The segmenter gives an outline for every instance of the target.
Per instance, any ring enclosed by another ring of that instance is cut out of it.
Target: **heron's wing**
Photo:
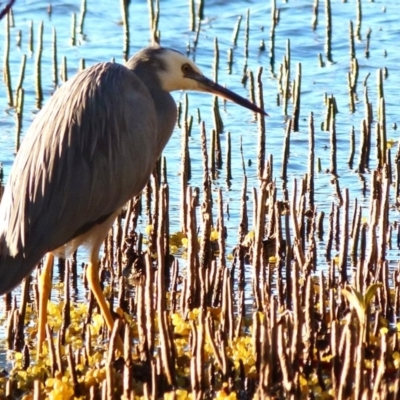
[[[23,256],[26,265],[20,273],[25,276],[45,253],[59,247],[77,235],[86,226],[90,226],[112,214],[131,197],[139,193],[147,182],[157,157],[157,123],[153,101],[147,89],[132,71],[118,64],[102,63],[83,71],[60,88],[37,116],[27,133],[15,160],[0,208],[0,255],[15,257]],[[0,263],[0,277],[7,267]]]

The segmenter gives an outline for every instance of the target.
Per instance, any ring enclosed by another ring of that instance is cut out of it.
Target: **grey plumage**
[[[0,207],[0,294],[10,291],[27,275],[47,252],[54,252],[58,255],[68,255],[84,242],[93,251],[97,251],[120,209],[129,199],[140,193],[150,176],[155,163],[172,134],[176,119],[176,105],[169,91],[180,89],[208,91],[222,95],[258,112],[264,112],[257,107],[206,79],[192,62],[173,50],[160,48],[147,48],[137,54],[125,66],[109,63],[97,64],[81,72],[58,89],[35,119],[28,131],[15,160]],[[187,63],[180,67],[179,62]]]

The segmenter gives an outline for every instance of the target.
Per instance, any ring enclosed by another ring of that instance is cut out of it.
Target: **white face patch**
[[[166,69],[164,70],[157,71],[157,75],[159,76],[160,82],[163,89],[170,92],[177,90],[199,90],[199,84],[195,80],[184,77],[182,69],[183,65],[188,64],[190,65],[192,69],[202,75],[201,71],[192,60],[180,53],[169,49],[165,49],[161,56]]]

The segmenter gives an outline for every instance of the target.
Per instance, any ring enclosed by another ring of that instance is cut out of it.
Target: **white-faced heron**
[[[68,256],[81,244],[87,245],[90,257],[87,270],[87,279],[109,329],[113,328],[113,319],[99,284],[98,269],[98,256],[101,245],[120,210],[131,198],[139,194],[149,179],[157,160],[172,134],[177,119],[177,107],[169,92],[177,90],[191,90],[207,92],[223,97],[258,113],[267,113],[247,100],[206,78],[192,61],[175,50],[158,47],[149,47],[140,51],[123,66],[115,63],[99,63],[79,73],[59,88],[36,117],[28,130],[16,157],[0,206],[0,295],[9,292],[27,276],[44,256],[48,253],[40,283],[38,352],[44,339],[47,302],[51,285],[50,278],[54,255]]]

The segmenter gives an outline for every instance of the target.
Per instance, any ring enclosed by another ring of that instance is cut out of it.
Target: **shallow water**
[[[218,82],[246,97],[249,89],[241,83],[244,64],[244,46],[247,9],[250,14],[249,47],[248,67],[256,74],[259,67],[263,67],[264,100],[269,117],[266,121],[266,154],[273,154],[275,178],[279,189],[281,184],[282,149],[287,118],[277,103],[278,88],[277,75],[289,39],[291,50],[291,81],[295,78],[297,64],[302,63],[301,119],[299,132],[292,133],[288,175],[290,190],[293,178],[302,178],[307,171],[308,141],[308,116],[313,111],[315,122],[316,157],[321,158],[322,172],[329,168],[329,133],[321,130],[326,110],[323,99],[325,94],[334,95],[339,111],[336,120],[338,175],[341,189],[349,188],[351,204],[355,198],[365,207],[363,215],[368,216],[369,200],[362,197],[362,185],[359,175],[349,168],[347,161],[349,153],[349,138],[352,125],[356,128],[356,143],[355,166],[358,160],[360,123],[364,117],[363,82],[370,73],[367,83],[369,96],[376,117],[376,78],[378,68],[387,67],[388,77],[383,81],[386,104],[387,138],[397,141],[397,131],[392,128],[399,123],[398,88],[400,80],[398,43],[399,31],[399,9],[396,1],[362,2],[361,41],[355,40],[355,49],[360,68],[357,88],[358,100],[354,114],[350,113],[347,83],[350,62],[349,49],[349,20],[353,21],[356,28],[356,2],[332,1],[332,63],[327,61],[325,55],[325,25],[324,2],[320,2],[317,30],[312,30],[312,1],[277,2],[280,19],[275,31],[275,62],[271,68],[270,51],[271,3],[263,1],[207,1],[197,48],[190,54],[207,76],[213,77],[214,38],[218,38],[220,56]],[[44,21],[42,65],[43,93],[46,101],[55,89],[52,80],[52,29],[56,27],[59,71],[62,57],[67,56],[69,77],[77,72],[80,59],[84,58],[87,66],[114,58],[118,62],[123,62],[123,30],[119,3],[106,1],[88,2],[83,35],[78,35],[76,46],[71,46],[71,14],[76,13],[78,23],[80,18],[80,1],[63,2],[51,1],[52,13],[48,14],[48,1],[17,1],[13,7],[15,26],[10,31],[10,66],[14,90],[17,82],[22,54],[28,56],[24,81],[25,97],[23,132],[27,130],[37,111],[35,98],[34,67],[39,22]],[[224,169],[214,186],[224,187],[224,201],[229,205],[230,217],[225,220],[228,230],[228,252],[236,244],[241,190],[243,183],[239,147],[242,138],[250,197],[252,187],[258,187],[257,174],[257,125],[250,111],[241,109],[236,104],[226,104],[220,111],[226,128],[221,137],[224,152],[227,132],[231,132],[233,180],[228,189]],[[160,2],[160,28],[162,45],[186,52],[188,46],[192,47],[195,35],[189,28],[189,1],[171,0]],[[209,138],[213,127],[212,108],[213,98],[205,94],[189,93],[189,113],[195,117],[190,145],[192,164],[192,186],[202,186],[202,169],[200,153],[200,128],[197,122],[197,107],[206,125]],[[3,164],[6,179],[14,158],[15,136],[15,112],[8,107],[5,88],[3,83],[0,88],[0,160]],[[170,207],[172,231],[179,229],[179,184],[181,131],[177,128],[164,153],[167,159],[171,199]],[[149,44],[150,34],[147,1],[130,3],[130,54]],[[315,175],[315,199],[318,210],[329,214],[331,202],[337,202],[331,174],[323,172]],[[243,16],[237,47],[232,46],[232,35],[239,15]],[[30,53],[28,48],[29,20],[34,22],[34,53]],[[365,57],[366,33],[371,28],[370,57]],[[232,47],[234,63],[230,75],[227,68],[228,51]],[[393,266],[397,263],[399,252],[394,250],[387,255]],[[319,267],[324,268],[324,243],[320,243]],[[1,21],[0,43],[4,43],[4,21]],[[21,47],[16,46],[17,30],[22,34]],[[375,146],[371,152],[371,170],[375,165]],[[398,219],[398,212],[391,210],[391,224]],[[325,66],[319,67],[318,53],[323,55]],[[183,93],[173,93],[176,101],[183,101]],[[266,51],[259,51],[260,40],[265,40]],[[0,299],[0,318],[4,318],[3,303]],[[4,322],[0,326],[0,338],[4,336]],[[86,260],[83,252],[79,254],[79,263]],[[391,151],[393,161],[397,145]],[[292,102],[287,111],[292,114]],[[365,174],[368,186],[370,175]]]

